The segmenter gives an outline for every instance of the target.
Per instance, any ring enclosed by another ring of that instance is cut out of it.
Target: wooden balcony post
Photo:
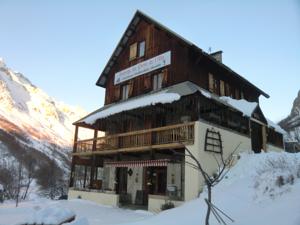
[[[73,148],[73,152],[74,154],[77,150],[77,146],[78,136],[78,130],[79,128],[76,124],[75,128],[74,141]]]
[[[75,167],[74,156],[72,157],[71,166],[71,174],[69,182],[69,187],[73,187],[74,183],[74,179]],[[74,139],[73,148],[73,152],[74,154],[77,150],[78,133],[78,127],[76,124],[75,129]]]
[[[95,172],[96,156],[94,155],[92,155],[91,161],[92,159],[91,168],[90,184],[90,188],[93,188],[94,176]],[[94,130],[94,136],[93,140],[92,151],[96,151],[97,146],[97,142],[98,132],[97,130]]]

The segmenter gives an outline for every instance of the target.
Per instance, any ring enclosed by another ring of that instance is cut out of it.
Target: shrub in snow
[[[290,191],[291,185],[293,185],[295,181],[295,177],[298,178],[300,165],[300,161],[299,158],[292,154],[282,154],[278,155],[274,154],[270,156],[272,157],[267,157],[263,164],[257,169],[257,173],[255,177],[255,184],[254,186],[256,190],[257,197],[260,195],[264,195],[273,198],[282,194]]]
[[[162,211],[170,209],[175,208],[175,206],[173,202],[170,201],[165,203],[161,206],[161,209]]]
[[[284,180],[283,176],[278,176],[276,181],[276,185],[279,187],[283,186],[285,183],[284,184]]]
[[[76,219],[76,220],[68,224],[69,225],[89,225],[89,223],[87,219],[85,218],[79,218],[81,219]]]

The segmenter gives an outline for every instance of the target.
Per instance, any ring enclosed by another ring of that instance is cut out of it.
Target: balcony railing
[[[82,140],[76,142],[75,154],[89,154],[89,153],[114,150],[129,150],[148,148],[160,148],[176,146],[177,144],[177,147],[182,146],[185,144],[194,144],[194,122],[190,122],[188,123],[168,126],[136,131],[118,134],[105,136],[94,139]]]

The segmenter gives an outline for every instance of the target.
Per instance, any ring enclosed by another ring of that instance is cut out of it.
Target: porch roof
[[[198,90],[198,86],[188,81],[181,83],[171,86],[159,91],[152,92],[142,95],[138,96],[114,103],[106,105],[83,118],[73,124],[78,124],[83,123],[92,125],[99,119],[105,118],[111,115],[130,110],[158,104],[162,104],[171,103],[178,100],[183,96],[189,95],[194,93]]]
[[[205,97],[211,99],[238,111],[242,113],[247,117],[251,117],[256,108],[260,105],[256,102],[249,102],[243,99],[239,100],[233,99],[229,97],[223,96],[221,97],[210,92],[189,81],[186,81],[181,83],[171,86],[159,91],[152,92],[142,95],[131,98],[118,102],[106,105],[99,109],[91,113],[85,117],[74,123],[75,124],[82,124],[93,125],[98,119],[102,119],[115,114],[122,112],[153,105],[171,103],[175,101],[178,101],[181,97],[193,94],[197,92],[201,93]],[[277,125],[271,124],[268,120],[268,125],[274,128],[281,133]]]

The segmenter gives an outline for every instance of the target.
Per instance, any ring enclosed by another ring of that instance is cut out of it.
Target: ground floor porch
[[[184,174],[185,170],[184,149],[170,149],[161,151],[157,150],[155,152],[151,151],[140,153],[130,153],[119,155],[108,155],[74,156],[72,170],[72,178],[70,184],[69,198],[80,198],[95,201],[99,203],[121,207],[137,209],[146,209],[152,211],[160,211],[161,206],[171,200],[175,205],[179,205],[184,199]]]

